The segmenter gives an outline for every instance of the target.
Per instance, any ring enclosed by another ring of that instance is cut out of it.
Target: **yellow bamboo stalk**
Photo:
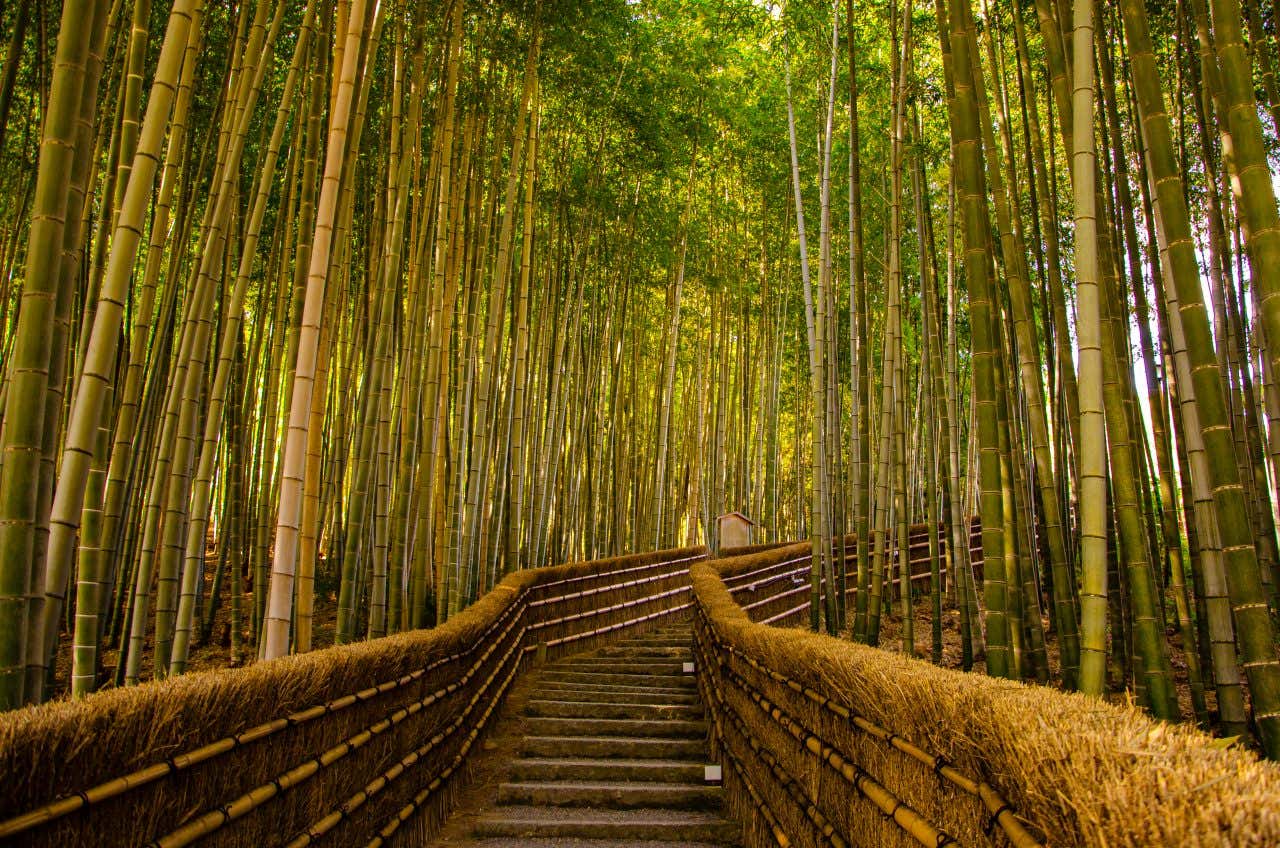
[[[309,266],[281,477],[275,541],[266,617],[263,657],[269,659],[285,655],[289,649],[289,632],[294,596],[294,582],[306,461],[307,438],[311,422],[310,409],[314,389],[323,306],[343,164],[346,158],[347,138],[361,38],[365,20],[365,0],[352,0],[336,91],[329,124],[328,143]]]

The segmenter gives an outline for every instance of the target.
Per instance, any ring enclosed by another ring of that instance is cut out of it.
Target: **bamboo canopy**
[[[1091,0],[730,0],[505,0],[494,2],[116,0],[0,3],[0,709],[9,710],[219,667],[234,667],[445,625],[514,573],[561,563],[721,542],[718,515],[751,515],[757,544],[805,541],[810,559],[788,591],[809,629],[948,667],[1124,703],[1280,760],[1280,185],[1280,12],[1274,2]]]

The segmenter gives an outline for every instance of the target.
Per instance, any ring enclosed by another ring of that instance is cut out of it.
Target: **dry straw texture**
[[[750,749],[729,718],[738,714],[754,738],[807,793],[838,837],[862,846],[921,845],[864,798],[753,699],[753,692],[870,775],[903,803],[962,845],[1008,845],[999,825],[991,831],[991,808],[882,738],[855,728],[854,723],[802,692],[806,687],[934,756],[942,756],[956,771],[994,787],[1036,838],[1052,846],[1280,846],[1280,768],[1242,750],[1224,748],[1212,738],[1189,727],[1156,722],[1136,709],[1111,706],[1085,696],[937,668],[929,663],[800,630],[772,628],[751,622],[722,581],[796,556],[802,545],[693,566],[697,648],[710,656],[701,665],[704,693],[718,685],[731,711],[717,717],[717,742],[744,762],[748,778],[795,845],[841,844],[821,832],[761,759],[744,756]],[[756,816],[746,830],[749,845],[778,844],[736,775],[726,779],[734,810]],[[800,692],[777,680],[769,670],[794,681]]]
[[[324,836],[333,845],[363,844],[436,776],[461,760],[463,774],[469,725],[448,731],[469,703],[476,719],[504,694],[507,681],[533,658],[537,642],[568,639],[547,651],[550,656],[584,649],[622,629],[633,631],[659,624],[671,609],[688,607],[688,561],[706,555],[701,547],[515,572],[478,602],[442,626],[266,662],[242,669],[195,674],[0,715],[0,770],[6,790],[0,796],[0,821],[272,721],[417,673],[408,681],[307,721],[290,723],[271,735],[0,842],[4,844],[60,846],[143,845],[259,787],[276,796],[208,836],[201,845],[283,845],[352,797],[364,802]],[[407,845],[431,833],[450,808],[456,780],[449,780],[428,798],[398,835]],[[443,737],[399,778],[365,798],[359,793],[400,759],[438,734]],[[325,751],[341,754],[332,764],[277,795],[270,782]]]

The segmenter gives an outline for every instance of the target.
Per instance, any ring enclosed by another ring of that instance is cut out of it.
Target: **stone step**
[[[542,717],[562,717],[664,720],[669,718],[695,720],[702,717],[701,706],[682,704],[608,703],[568,700],[550,700],[540,699],[527,701],[526,715]]]
[[[719,814],[724,800],[722,787],[704,782],[706,733],[696,676],[683,671],[692,658],[689,624],[681,623],[548,664],[537,674],[530,699],[524,703],[523,739],[509,750],[505,776],[497,788],[495,805],[469,823],[470,837],[447,843],[472,848],[710,848],[739,844],[740,828]]]
[[[560,661],[545,668],[546,672],[570,671],[574,672],[589,671],[596,671],[608,673],[679,676],[684,674],[684,662],[665,658],[639,658],[611,657],[597,658],[587,657]]]
[[[692,651],[689,645],[673,646],[644,646],[610,645],[601,648],[594,652],[593,656],[610,658],[619,657],[631,657],[644,658],[648,657],[671,658],[687,660],[692,656]]]
[[[521,748],[521,754],[527,757],[577,757],[633,759],[675,759],[700,760],[705,757],[704,745],[701,739],[642,738],[614,736],[525,736]]]
[[[634,655],[604,655],[593,653],[562,658],[549,665],[548,669],[569,665],[599,664],[600,665],[669,667],[674,666],[678,667],[687,660],[669,653]],[[680,651],[680,648],[658,648],[648,650]]]
[[[559,680],[539,678],[538,688],[549,687],[590,691],[627,692],[684,695],[697,695],[697,682],[693,675],[684,675],[680,678],[670,677],[665,686],[624,682],[618,683]]]
[[[461,848],[710,848],[723,843],[655,840],[613,839],[567,839],[558,837],[540,838],[535,837],[469,839],[463,842],[450,843]]]
[[[707,731],[705,721],[628,719],[545,717],[528,717],[524,722],[527,734],[538,736],[599,736],[661,738],[702,739]]]
[[[685,675],[659,675],[579,670],[548,670],[542,674],[541,680],[547,682],[561,682],[597,684],[619,684],[637,686],[653,686],[665,688],[673,688],[682,687],[692,689],[696,689],[696,680],[693,674]]]
[[[539,694],[545,695],[549,699],[596,703],[678,704],[689,705],[697,704],[699,700],[695,692],[677,690],[665,691],[655,691],[638,687],[629,687],[625,689],[612,689],[593,687],[588,688],[580,684],[558,684],[542,683],[539,687]]]
[[[689,648],[692,644],[692,634],[673,635],[657,635],[633,637],[613,643],[615,647],[628,648],[634,648],[638,647],[645,648]]]
[[[526,758],[512,761],[508,777],[515,782],[550,781],[637,781],[659,783],[697,784],[704,780],[704,764],[699,761],[684,761],[664,759],[600,759],[578,758]]]
[[[706,843],[725,845],[734,844],[738,837],[738,827],[713,813],[656,809],[614,810],[588,809],[568,810],[521,806],[509,806],[496,809],[477,820],[474,835],[481,838],[519,838],[524,845],[529,838],[556,839],[651,840],[675,841],[683,845]]]
[[[722,802],[722,791],[720,787],[701,784],[681,784],[652,782],[582,781],[534,781],[501,783],[498,789],[498,804],[562,807],[589,807],[615,809],[656,808],[690,810],[718,810]]]

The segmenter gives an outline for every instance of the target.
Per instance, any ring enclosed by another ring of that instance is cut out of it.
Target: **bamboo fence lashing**
[[[973,779],[954,768],[944,756],[930,754],[902,737],[869,721],[845,705],[837,703],[829,697],[775,670],[766,668],[753,658],[744,656],[731,647],[720,645],[721,650],[743,660],[753,669],[847,721],[859,730],[876,737],[919,762],[967,793],[977,797],[984,803],[993,817],[992,821],[1000,825],[1015,846],[1033,846],[1039,844],[1017,820],[1016,813],[994,788],[983,781]]]
[[[730,550],[727,555],[740,556],[785,548],[794,555],[783,561],[757,568],[747,573],[728,576],[725,580],[730,592],[753,619],[770,624],[776,624],[808,610],[803,601],[783,607],[782,602],[796,599],[805,594],[805,589],[795,584],[796,579],[810,570],[811,549],[806,548],[802,553],[800,545],[771,544]],[[910,527],[907,562],[911,567],[910,581],[914,584],[928,582],[932,584],[933,572],[927,528],[921,524]],[[846,554],[836,562],[848,563],[857,561],[856,540],[849,536],[846,540]],[[973,546],[972,537],[967,566],[980,570],[982,565],[981,548]],[[883,584],[901,591],[902,577],[896,576]],[[950,540],[941,540],[943,544],[939,553],[949,557]],[[845,594],[857,594],[857,585],[846,584]],[[784,592],[770,589],[777,584],[783,584]],[[918,558],[914,555],[924,550],[925,556]],[[925,570],[917,569],[917,564],[925,566]],[[825,594],[826,580],[821,585]]]
[[[374,848],[381,845],[397,831],[413,814],[417,812],[431,795],[437,792],[454,773],[464,764],[466,756],[487,725],[501,702],[499,697],[490,700],[453,760],[440,773],[436,775],[413,798],[411,802],[400,809],[378,832],[367,844],[368,848]],[[434,737],[430,742],[416,750],[401,762],[405,765],[410,764],[422,755],[436,741]],[[500,687],[500,692],[506,692],[516,675],[519,667],[515,665]],[[290,843],[289,848],[298,848],[311,842],[309,830],[305,842],[301,836]],[[455,731],[464,721],[460,718],[450,727]],[[399,765],[386,772],[389,776]],[[370,794],[370,789],[366,788],[365,792]]]
[[[864,797],[873,803],[886,816],[923,845],[943,846],[956,843],[954,838],[935,827],[920,814],[890,792],[863,768],[850,762],[833,747],[816,735],[807,732],[794,719],[748,683],[745,679],[732,672],[728,672],[728,678],[752,700],[762,713],[789,733],[810,753],[845,779]]]
[[[750,774],[739,757],[731,750],[723,749],[724,754],[730,762],[734,778],[741,781],[752,806],[753,811],[763,818],[773,844],[783,848],[789,848],[793,842],[779,822],[776,815],[762,797],[759,790],[751,779]]]
[[[180,848],[204,837],[261,807],[282,793],[292,790],[324,769],[330,768],[377,737],[390,731],[400,724],[458,692],[465,692],[469,683],[503,642],[499,639],[489,641],[484,651],[471,667],[457,680],[403,707],[312,758],[254,788],[233,800],[158,838],[152,843],[155,848]],[[463,708],[459,711],[443,737],[449,736],[466,722],[499,671],[511,658],[519,656],[519,647],[528,626],[522,627],[496,665]],[[313,835],[318,836],[332,828],[337,822],[348,817],[350,810],[342,809],[335,819]],[[510,632],[525,612],[522,608],[521,614],[505,632]],[[442,735],[438,733],[432,742],[438,742]],[[478,723],[474,727],[477,731],[484,726]]]
[[[438,774],[433,776],[428,786],[437,787],[452,774],[465,759],[475,741],[487,728],[489,720],[505,695],[520,668],[518,646],[525,633],[523,628],[518,638],[499,661],[495,669],[465,706],[443,730],[438,731],[424,743],[409,753],[397,763],[376,777],[358,793],[343,801],[339,807],[316,821],[297,837],[288,843],[289,848],[301,848],[322,837],[342,821],[348,818],[370,798],[385,788],[388,784],[402,776],[428,753],[453,734],[466,726],[470,729],[453,760]],[[481,714],[473,719],[473,713],[499,672],[512,658],[516,659],[497,688],[489,697]]]

